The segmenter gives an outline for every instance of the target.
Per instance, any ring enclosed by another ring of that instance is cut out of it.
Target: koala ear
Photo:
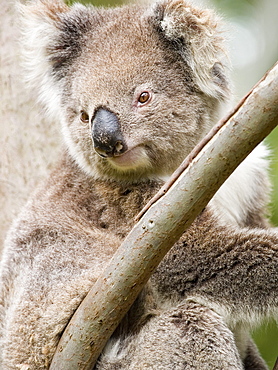
[[[229,91],[227,77],[226,77],[228,61],[224,46],[224,42],[221,33],[221,22],[212,11],[197,9],[184,0],[162,0],[155,4],[153,10],[157,25],[167,40],[171,42],[190,68],[194,79],[199,88],[207,95],[222,99],[226,97]]]
[[[36,92],[38,91],[38,98],[46,107],[50,113],[55,113],[59,106],[61,85],[73,61],[80,55],[81,51],[82,38],[91,27],[90,16],[87,8],[79,4],[69,7],[62,1],[58,0],[34,0],[26,2],[26,5],[19,5],[19,10],[21,14],[22,36],[21,42],[24,68],[27,81]]]

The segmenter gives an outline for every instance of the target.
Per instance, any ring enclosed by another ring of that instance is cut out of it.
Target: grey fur
[[[51,115],[61,121],[65,142],[63,153],[52,173],[38,188],[14,223],[7,238],[1,264],[0,305],[0,369],[40,370],[48,368],[60,337],[70,318],[134,223],[134,217],[164,182],[160,179],[172,172],[219,116],[229,94],[226,59],[219,30],[219,20],[209,11],[196,9],[182,0],[161,1],[151,6],[135,5],[105,10],[75,5],[70,9],[58,0],[36,0],[21,6],[24,35],[23,41],[27,72],[32,87],[37,89],[40,101]],[[277,315],[277,256],[278,236],[275,230],[268,229],[264,216],[268,184],[264,159],[261,166],[247,161],[243,165],[243,175],[236,171],[232,181],[246,181],[242,203],[233,184],[223,188],[234,192],[238,203],[246,205],[244,214],[229,208],[226,214],[236,213],[235,221],[228,219],[223,212],[230,201],[224,204],[217,195],[161,263],[146,287],[113,335],[97,364],[97,369],[251,369],[267,369],[248,333],[248,328],[263,317]],[[121,156],[102,158],[94,151],[91,122],[98,108],[104,108],[116,116],[128,150]],[[141,93],[148,91],[149,100],[141,105],[139,98]],[[247,175],[246,166],[253,170]]]

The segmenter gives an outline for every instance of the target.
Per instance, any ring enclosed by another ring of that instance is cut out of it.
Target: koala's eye
[[[138,101],[140,104],[144,104],[147,103],[150,99],[150,93],[146,91],[145,91],[141,93],[138,99]]]
[[[85,111],[81,111],[80,114],[80,120],[84,123],[88,123],[89,121],[89,116]]]

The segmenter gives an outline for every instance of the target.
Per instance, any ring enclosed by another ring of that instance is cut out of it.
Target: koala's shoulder
[[[66,156],[59,162],[50,175],[47,180],[43,181],[31,197],[29,201],[20,214],[11,231],[14,235],[20,234],[35,240],[42,238],[47,234],[50,238],[52,234],[54,239],[62,232],[78,236],[87,231],[97,229],[103,232],[113,233],[123,238],[135,222],[135,217],[140,211],[142,207],[157,191],[161,185],[162,181],[146,181],[139,184],[134,184],[94,180],[83,172],[75,162]]]

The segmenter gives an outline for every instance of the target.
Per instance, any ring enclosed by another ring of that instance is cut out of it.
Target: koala
[[[152,4],[135,4],[106,9],[78,4],[69,7],[60,0],[34,0],[19,5],[22,19],[22,42],[27,80],[48,116],[60,122],[64,141],[57,162],[49,176],[41,182],[13,223],[6,239],[0,269],[0,367],[4,370],[37,370],[49,368],[60,338],[71,317],[134,224],[135,216],[222,114],[230,100],[229,64],[221,31],[221,20],[211,11],[197,8],[185,0],[160,0]],[[265,216],[269,191],[267,149],[261,144],[246,159],[222,186],[200,215],[167,254],[108,342],[94,369],[267,369],[248,331],[265,317],[277,317],[278,295],[277,263],[278,235],[276,229],[271,229]]]

